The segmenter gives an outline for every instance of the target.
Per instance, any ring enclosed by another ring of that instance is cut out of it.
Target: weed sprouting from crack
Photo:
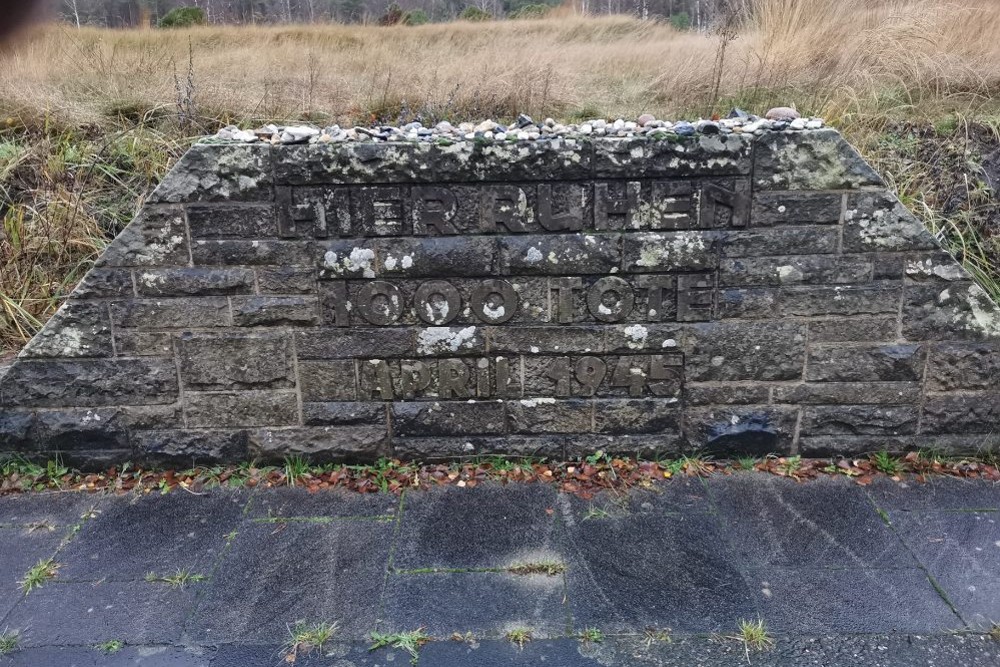
[[[6,655],[12,653],[18,649],[20,641],[20,634],[18,631],[5,628],[0,634],[0,656]]]
[[[425,633],[423,627],[416,630],[399,633],[387,633],[371,632],[370,637],[373,644],[368,650],[372,651],[388,647],[404,650],[411,655],[411,664],[417,664],[419,656],[419,648],[432,639]]]
[[[644,636],[643,640],[647,647],[648,647],[655,643],[672,643],[671,628],[646,628],[644,631]]]
[[[304,621],[297,621],[293,626],[289,626],[289,637],[283,647],[281,653],[287,662],[294,663],[299,655],[306,655],[314,651],[321,651],[326,643],[330,641],[339,628],[339,624],[322,622],[316,623],[308,623]]]
[[[524,645],[533,639],[533,634],[531,630],[526,628],[516,628],[507,632],[505,636],[508,641],[517,645],[519,649],[523,649]]]
[[[120,651],[125,645],[124,641],[117,639],[113,639],[98,644],[94,647],[98,650],[106,654],[114,654]]]
[[[602,643],[604,640],[604,635],[602,631],[597,628],[587,628],[578,633],[578,638],[583,644],[598,643]]]
[[[514,565],[506,569],[508,573],[516,575],[524,575],[543,574],[549,576],[554,576],[564,573],[567,569],[565,564],[557,561],[540,561]]]
[[[29,593],[55,577],[61,565],[57,563],[52,558],[40,560],[36,565],[31,567],[19,583],[23,592]]]
[[[752,620],[740,619],[738,622],[739,633],[724,638],[739,642],[743,644],[748,664],[750,663],[750,651],[763,651],[769,649],[774,646],[774,640],[769,634],[765,623],[759,616],[757,620]]]
[[[151,583],[163,583],[175,588],[183,589],[186,585],[205,581],[207,578],[204,574],[194,573],[185,569],[178,569],[173,574],[165,575],[158,575],[152,571],[145,576],[145,581]]]

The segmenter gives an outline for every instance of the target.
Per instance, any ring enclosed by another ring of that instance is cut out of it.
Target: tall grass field
[[[0,351],[16,351],[44,323],[111,238],[127,223],[148,193],[195,137],[231,123],[249,126],[292,120],[347,124],[512,118],[520,113],[569,121],[595,117],[709,117],[737,106],[758,114],[780,104],[825,117],[863,151],[909,205],[996,296],[1000,296],[1000,207],[995,190],[1000,171],[1000,3],[996,0],[746,0],[746,15],[707,32],[677,31],[665,23],[620,16],[588,17],[565,11],[547,19],[384,27],[351,25],[209,26],[186,29],[117,31],[52,24],[40,27],[0,53]]]

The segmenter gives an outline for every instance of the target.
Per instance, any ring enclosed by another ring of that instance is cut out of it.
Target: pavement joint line
[[[233,543],[238,536],[240,527],[246,520],[256,497],[258,489],[254,488],[250,493],[246,503],[242,509],[240,522],[227,534],[223,538],[223,546],[204,581],[210,584],[214,581],[216,575],[230,551]],[[180,639],[188,638],[189,625],[196,617],[204,597],[208,592],[210,586],[204,586],[201,591],[196,589],[192,607],[181,624]]]
[[[945,590],[933,576],[927,567],[920,559],[891,520],[886,524],[900,543],[918,565],[935,592],[964,626],[968,629],[972,628],[971,624],[965,619],[951,600]],[[868,489],[864,489],[864,495],[877,513],[885,512],[888,517],[888,512],[878,504]]]
[[[86,522],[96,517],[96,503],[94,503],[80,516],[74,524],[66,526],[67,530],[50,559],[58,565],[57,557],[62,551],[81,531]],[[6,627],[5,622],[24,601],[28,595],[28,591],[24,591],[23,587],[19,586],[20,595],[17,601],[6,614],[0,617],[0,625]],[[56,582],[54,578],[46,582],[42,585],[49,585]],[[45,560],[43,557],[39,562]]]
[[[360,522],[369,521],[374,522],[389,523],[395,520],[396,516],[392,514],[384,514],[382,515],[360,515],[338,516],[272,516],[251,518],[249,522],[259,524],[290,523],[298,523],[331,524],[342,521],[347,522]]]
[[[405,502],[409,491],[404,490],[400,495],[398,500],[394,527],[387,559],[385,573],[383,579],[383,583],[378,604],[378,609],[375,621],[375,626],[372,631],[378,631],[380,626],[383,622],[388,587],[391,574],[394,569],[394,559],[396,550],[401,532],[401,526],[405,513]]]

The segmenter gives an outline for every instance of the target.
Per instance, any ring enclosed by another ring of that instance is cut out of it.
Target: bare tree
[[[78,29],[81,28],[81,24],[79,11],[78,7],[77,0],[68,0],[69,7],[75,21],[75,24]]]

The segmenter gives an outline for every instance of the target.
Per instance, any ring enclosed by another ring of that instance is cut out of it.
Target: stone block
[[[720,406],[690,407],[686,409],[684,434],[690,447],[702,452],[721,455],[738,453],[742,455],[765,455],[771,453],[788,453],[792,443],[799,410],[792,406],[760,406]]]
[[[928,391],[977,390],[1000,390],[1000,342],[996,343],[939,343],[931,346],[929,363],[926,378]]]
[[[188,333],[183,335],[178,342],[178,353],[181,378],[185,388],[199,390],[266,389],[291,388],[295,383],[293,369],[294,363],[290,336],[282,333],[211,334],[207,333]]]
[[[943,282],[968,281],[973,279],[970,273],[949,253],[943,250],[936,250],[917,253],[909,253],[905,255],[904,273],[908,280],[916,282]]]
[[[387,410],[385,404],[372,402],[344,402],[307,402],[303,404],[303,413],[304,425],[308,426],[349,425],[387,425]]]
[[[416,354],[416,331],[411,328],[401,327],[397,328],[327,328],[295,332],[297,353],[300,359],[372,358],[405,357]]]
[[[834,225],[839,223],[841,214],[843,194],[834,192],[772,192],[762,191],[754,194],[751,216],[751,226],[795,225]]]
[[[499,262],[497,240],[491,237],[476,236],[472,237],[432,237],[379,239],[371,244],[376,254],[375,277],[439,278],[458,277],[480,277],[497,275]]]
[[[684,398],[686,405],[732,405],[745,404],[749,405],[770,403],[772,387],[759,383],[754,383],[752,387],[728,383],[697,385],[688,383],[685,387]]]
[[[333,426],[273,429],[255,429],[250,432],[250,455],[266,462],[279,462],[291,455],[301,455],[314,462],[353,460],[372,460],[389,453],[389,438],[386,426],[373,425],[369,426]]]
[[[899,322],[897,316],[859,316],[810,321],[808,325],[810,343],[839,342],[874,342],[883,341],[888,342],[897,340],[898,336]]]
[[[923,380],[926,350],[923,346],[912,344],[893,344],[887,345],[814,346],[810,348],[805,380],[812,382],[903,382]]]
[[[65,302],[44,327],[25,347],[19,355],[23,358],[38,358],[111,357],[114,353],[108,311],[103,303],[96,301],[81,301]]]
[[[845,213],[843,240],[843,252],[938,250],[939,246],[924,224],[905,208],[894,195],[886,191],[852,193],[848,195]]]
[[[262,294],[308,294],[315,293],[317,288],[316,281],[316,272],[314,268],[274,266],[263,266],[256,269],[257,283]]]
[[[401,459],[423,461],[485,456],[532,457],[563,460],[566,440],[574,436],[546,435],[532,436],[510,435],[496,436],[434,437],[403,437],[394,435],[392,439],[393,455]]]
[[[320,321],[318,296],[249,296],[232,298],[233,322],[235,326],[247,327],[258,326],[301,326],[318,325]]]
[[[981,434],[996,435],[1000,421],[1000,392],[976,392],[953,395],[930,395],[925,399],[921,423],[921,434]]]
[[[773,317],[776,312],[780,312],[781,291],[776,288],[755,287],[751,288],[728,288],[719,290],[717,308],[718,319],[768,319]]]
[[[905,289],[902,318],[902,332],[906,339],[918,341],[927,340],[983,340],[1000,339],[1000,306],[992,302],[987,292],[976,283],[959,281],[951,283],[934,283],[918,285],[907,285]]]
[[[840,190],[884,186],[883,181],[855,150],[833,129],[824,129],[803,133],[769,132],[754,142],[754,192],[778,190]]]
[[[594,416],[594,432],[609,434],[679,434],[681,429],[682,409],[679,400],[673,398],[663,399],[600,399],[595,401]]]
[[[839,232],[835,227],[790,227],[756,228],[727,231],[722,237],[720,243],[720,253],[722,258],[754,257],[791,255],[811,255],[836,253],[838,248]]]
[[[828,406],[808,406],[803,409],[800,431],[800,436],[828,435],[912,435],[917,431],[919,408],[914,405],[844,405]]]
[[[170,332],[147,331],[135,329],[119,329],[114,332],[114,339],[117,356],[122,357],[144,356],[163,357],[171,356],[173,352],[173,339],[175,334]]]
[[[490,354],[576,354],[581,355],[602,353],[606,351],[605,338],[605,328],[597,326],[563,326],[561,327],[489,327],[485,329],[487,340],[487,348]]]
[[[246,239],[277,237],[278,232],[274,208],[271,204],[253,205],[235,205],[230,204],[222,206],[191,206],[187,208],[187,219],[192,239],[221,239],[225,238]]]
[[[504,434],[506,430],[504,403],[495,401],[435,401],[431,402],[397,402],[392,405],[393,427],[394,434],[404,437],[435,436],[452,436]]]
[[[271,147],[266,144],[242,145],[194,144],[185,154],[171,172],[149,197],[150,203],[189,203],[209,201],[268,201],[273,200]]]
[[[575,234],[571,235],[535,235],[500,237],[501,270],[503,275],[568,275],[607,274],[616,272],[622,264],[621,235],[614,234],[602,235]]]
[[[105,408],[83,409],[70,409],[40,410],[36,412],[36,447],[44,451],[124,450],[127,456],[131,451],[128,428],[128,421],[121,408]]]
[[[774,403],[802,404],[869,405],[915,404],[919,402],[922,392],[920,382],[822,382],[794,385],[781,385],[774,388]]]
[[[799,256],[764,257],[750,257],[735,259],[723,259],[720,264],[719,281],[721,286],[776,286],[805,284],[828,285],[870,283],[873,276],[873,266],[870,260],[839,255],[805,255]]]
[[[748,135],[732,134],[679,137],[674,140],[649,140],[642,138],[617,138],[593,142],[593,174],[599,178],[640,178],[737,175],[750,174],[752,138]]]
[[[73,299],[88,299],[122,297],[131,297],[135,293],[132,278],[132,273],[129,269],[121,268],[94,268],[89,271],[73,290]]]
[[[889,283],[866,286],[851,286],[845,285],[790,288],[783,291],[780,308],[782,316],[850,316],[898,313],[902,287]]]
[[[174,269],[143,269],[135,272],[135,285],[139,297],[176,296],[208,296],[238,294],[251,294],[254,290],[254,275],[252,270],[235,268],[216,269],[196,268],[176,268]]]
[[[685,374],[689,381],[774,380],[794,380],[802,377],[806,353],[806,327],[799,323],[782,321],[762,322],[724,322],[693,325],[690,330],[691,340],[685,360]]]
[[[180,207],[166,206],[146,206],[104,251],[95,263],[96,268],[121,267],[177,266],[187,266],[190,261],[190,250],[188,242],[184,213]]]
[[[187,329],[202,328],[225,327],[231,324],[229,304],[225,297],[201,297],[200,298],[150,299],[111,302],[109,306],[112,323],[116,328],[165,329],[183,328]]]
[[[339,359],[328,361],[300,361],[298,366],[302,396],[304,401],[311,402],[338,401],[353,401],[359,397],[357,390],[357,373],[354,359]]]
[[[165,465],[177,465],[208,464],[225,462],[229,463],[248,460],[250,456],[248,432],[236,429],[221,430],[169,429],[167,430],[135,430],[132,435],[137,454],[142,461],[152,464]]]
[[[638,273],[692,271],[702,271],[716,268],[719,262],[718,256],[719,232],[691,231],[624,234],[622,267],[624,271]]]
[[[32,437],[35,421],[34,411],[5,409],[0,412],[0,452],[26,451],[37,447],[37,440]]]
[[[192,260],[195,266],[259,266],[263,265],[296,266],[308,266],[314,263],[315,250],[312,241],[291,241],[265,240],[255,241],[228,239],[226,240],[195,240],[192,244]]]
[[[511,433],[531,435],[538,434],[578,433],[592,431],[595,403],[591,401],[576,399],[559,400],[552,398],[533,398],[507,402],[507,419]]]
[[[184,407],[188,426],[194,428],[228,428],[274,426],[298,426],[299,422],[297,395],[294,391],[247,391],[208,393],[187,391],[184,395]]]
[[[177,371],[172,359],[151,359],[38,360],[23,360],[15,364],[0,380],[0,405],[11,407],[61,407],[65,406],[90,407],[117,405],[137,405],[175,402],[178,394]]]

